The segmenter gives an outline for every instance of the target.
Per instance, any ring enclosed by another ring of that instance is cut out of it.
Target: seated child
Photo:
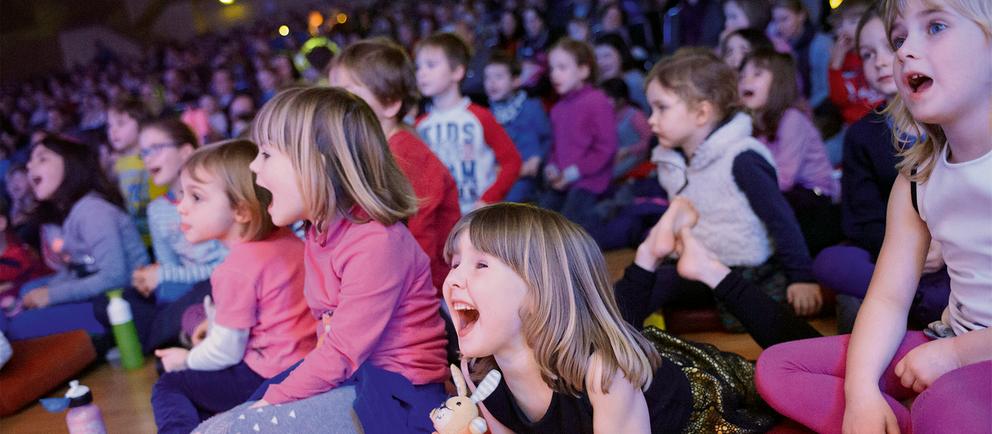
[[[476,105],[462,95],[459,86],[465,75],[471,55],[470,47],[459,37],[451,33],[438,33],[419,42],[416,54],[416,81],[421,94],[431,99],[427,111],[417,119],[416,130],[451,173],[459,190],[459,200],[462,213],[486,204],[502,201],[520,174],[521,158],[509,136],[487,109]]]
[[[407,112],[416,105],[417,95],[413,64],[403,49],[387,39],[379,38],[352,43],[335,58],[329,77],[330,85],[341,87],[364,99],[376,114],[393,157],[403,173],[409,180],[419,201],[418,211],[406,221],[409,230],[431,260],[432,281],[439,292],[448,268],[443,258],[443,246],[445,238],[461,215],[455,181],[444,165],[410,127],[402,121]]]
[[[849,125],[867,115],[880,103],[884,101],[885,96],[872,87],[866,80],[861,57],[857,49],[856,32],[860,18],[873,2],[869,0],[846,0],[832,12],[829,18],[835,34],[835,41],[830,51],[830,60],[828,73],[830,101],[840,110],[845,125]]]
[[[106,333],[106,291],[128,287],[132,271],[148,263],[148,255],[132,219],[124,210],[120,195],[102,173],[92,169],[98,167],[97,154],[89,146],[48,136],[32,148],[28,171],[34,193],[39,202],[36,214],[39,222],[45,225],[43,235],[46,257],[53,259],[48,265],[56,270],[54,274],[28,282],[21,287],[22,303],[27,310],[12,318],[8,336],[15,340],[48,335],[81,328],[95,334]],[[147,331],[149,318],[136,312],[134,316],[140,338]]]
[[[551,133],[550,122],[539,99],[529,97],[527,93],[520,88],[520,67],[515,58],[498,51],[489,59],[484,71],[485,77],[484,82],[492,113],[505,130],[523,159],[519,177],[505,198],[508,202],[526,202],[536,200],[540,183],[540,170],[551,144]]]
[[[613,175],[613,180],[620,180],[626,178],[628,173],[647,159],[648,146],[652,137],[651,130],[644,112],[632,105],[628,99],[628,92],[626,83],[622,79],[615,78],[607,80],[600,84],[600,88],[607,94],[614,108],[618,140],[618,149],[614,158]]]
[[[812,255],[839,240],[839,213],[833,203],[839,196],[839,186],[833,175],[833,169],[830,163],[820,134],[809,117],[796,106],[801,102],[796,82],[794,62],[789,55],[767,50],[759,50],[752,53],[745,61],[740,75],[739,88],[742,103],[753,114],[755,130],[754,136],[763,142],[773,154],[779,186],[795,212]]]
[[[204,147],[191,155],[182,170],[181,183],[183,197],[178,206],[183,232],[191,244],[215,239],[230,249],[230,254],[211,274],[212,290],[216,311],[212,326],[205,340],[191,350],[172,348],[155,351],[166,372],[153,387],[152,404],[159,433],[189,433],[206,417],[229,409],[246,400],[263,381],[274,376],[296,362],[313,348],[316,338],[312,333],[314,322],[309,314],[304,296],[303,243],[288,230],[274,227],[267,211],[272,199],[270,193],[254,184],[254,176],[247,168],[258,152],[255,144],[242,140],[231,140]]]
[[[360,98],[339,88],[299,88],[282,91],[263,106],[252,128],[260,153],[251,166],[259,185],[274,195],[270,211],[274,225],[285,226],[302,219],[308,222],[304,260],[306,279],[305,297],[313,318],[319,318],[317,347],[297,365],[264,384],[252,399],[262,398],[220,415],[199,428],[205,432],[252,432],[255,424],[270,426],[272,417],[278,417],[280,432],[311,432],[317,429],[335,433],[404,431],[430,432],[429,409],[445,399],[443,382],[449,376],[446,366],[445,334],[438,294],[432,284],[429,259],[401,221],[418,211],[412,187],[395,163],[373,110]]]
[[[37,255],[29,246],[20,242],[10,229],[8,216],[9,208],[6,199],[0,194],[0,315],[7,316],[13,316],[21,311],[20,301],[18,295],[22,284],[31,279],[38,278],[47,271]]]

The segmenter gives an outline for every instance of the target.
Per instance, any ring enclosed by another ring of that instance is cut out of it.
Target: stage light
[[[233,4],[235,0],[218,0],[221,4],[228,5]]]
[[[279,35],[284,36],[284,37],[289,35],[290,31],[289,27],[286,25],[281,25],[278,29],[278,31]]]
[[[344,13],[338,13],[336,16],[336,20],[339,24],[343,24],[347,22],[348,16]]]

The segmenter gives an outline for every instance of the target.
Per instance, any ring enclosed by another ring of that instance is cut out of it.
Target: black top
[[[795,214],[778,187],[777,175],[773,166],[756,151],[745,151],[734,158],[732,170],[735,182],[746,197],[753,211],[765,226],[774,246],[774,254],[782,264],[790,284],[798,282],[815,282],[811,272],[812,260]]]
[[[868,251],[876,259],[884,238],[887,204],[891,189],[898,174],[895,167],[899,160],[897,156],[890,127],[883,116],[873,111],[849,127],[844,138],[842,167],[843,168],[841,204],[842,214],[842,227],[845,237],[853,244]]]
[[[495,391],[483,402],[494,418],[517,434],[540,433],[558,433],[577,434],[593,432],[593,409],[586,393],[582,393],[579,397],[554,392],[548,410],[540,420],[531,422],[518,406],[505,382],[501,381]],[[672,362],[662,358],[662,363],[656,371],[649,389],[644,393],[649,412],[652,433],[679,433],[687,423],[692,409],[692,399],[689,382],[682,370]]]

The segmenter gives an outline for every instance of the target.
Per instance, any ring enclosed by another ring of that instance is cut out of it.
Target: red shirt
[[[862,59],[853,50],[846,55],[841,69],[829,69],[829,98],[838,107],[846,124],[850,125],[863,117],[884,100],[884,96],[870,87],[864,76]]]
[[[407,225],[414,238],[429,257],[433,284],[440,295],[442,286],[449,269],[443,258],[444,245],[451,230],[461,216],[458,198],[458,190],[453,178],[448,170],[419,137],[404,128],[389,137],[388,145],[400,168],[409,180],[419,201],[419,211],[408,219]]]
[[[10,282],[14,284],[9,290],[15,295],[17,294],[21,285],[27,281],[44,275],[47,269],[41,262],[39,258],[27,245],[22,243],[9,233],[7,234],[0,234],[0,236],[5,236],[7,244],[6,249],[0,253],[0,283],[6,283]]]

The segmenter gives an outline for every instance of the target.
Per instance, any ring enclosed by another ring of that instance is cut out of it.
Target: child
[[[520,172],[520,178],[516,181],[505,199],[511,202],[524,202],[536,200],[539,186],[539,177],[541,165],[546,156],[551,144],[551,131],[550,122],[539,99],[529,97],[527,93],[520,88],[520,76],[521,70],[518,62],[511,56],[498,52],[489,59],[484,71],[484,84],[493,114],[506,131],[521,156],[523,162]]]
[[[484,207],[463,217],[450,236],[445,250],[453,265],[444,287],[445,299],[457,329],[463,368],[479,379],[492,369],[501,370],[503,380],[484,402],[486,418],[493,433],[513,432],[522,433],[561,432],[582,434],[596,432],[646,433],[651,432],[764,432],[772,420],[744,403],[756,402],[747,397],[752,367],[739,356],[679,340],[651,326],[641,334],[623,320],[612,294],[602,254],[593,240],[578,226],[557,213],[527,205],[507,203]],[[718,282],[730,274],[698,244],[683,240],[685,262],[678,264],[688,277]]]
[[[824,249],[816,258],[813,265],[813,274],[820,283],[838,293],[861,299],[865,296],[881,248],[886,225],[886,211],[892,187],[897,177],[898,151],[892,144],[891,119],[887,119],[881,112],[873,111],[849,127],[845,135],[841,203],[843,233],[848,243]],[[864,76],[871,87],[888,101],[878,109],[883,110],[898,93],[892,70],[895,57],[888,40],[883,22],[878,10],[872,6],[863,16],[856,30],[857,40],[856,49],[864,63]],[[910,322],[919,328],[939,319],[946,305],[950,289],[948,276],[941,256],[939,243],[932,240],[916,297],[910,311]],[[843,330],[849,331],[853,321],[853,316]],[[842,274],[835,270],[846,270]]]
[[[177,119],[163,119],[142,125],[139,138],[140,154],[153,182],[158,185],[168,186],[169,190],[165,196],[153,200],[148,207],[148,217],[156,263],[136,270],[132,276],[132,283],[139,292],[146,296],[154,295],[157,304],[164,305],[176,300],[188,291],[194,283],[210,278],[213,269],[223,260],[227,252],[221,241],[211,240],[200,243],[190,243],[180,229],[180,215],[177,208],[180,196],[180,171],[184,163],[198,146],[199,142],[190,128]]]
[[[597,67],[593,49],[586,43],[563,37],[549,51],[550,74],[552,85],[561,98],[551,109],[551,121],[553,137],[552,149],[544,169],[545,181],[550,188],[543,193],[540,202],[543,207],[561,212],[567,218],[587,228],[597,225],[594,209],[599,196],[607,189],[612,177],[613,160],[616,153],[618,140],[614,112],[607,96],[593,85],[597,78]]]
[[[21,311],[18,301],[20,286],[27,281],[41,276],[46,271],[37,255],[28,245],[21,243],[10,229],[9,220],[7,216],[9,208],[6,199],[0,194],[0,316],[12,316]]]
[[[460,208],[463,214],[482,205],[503,200],[519,175],[521,163],[520,156],[509,137],[489,111],[472,103],[462,95],[459,87],[465,73],[470,57],[470,49],[460,37],[450,33],[437,33],[419,42],[416,54],[416,80],[421,94],[432,99],[427,111],[417,119],[416,130],[451,173],[458,187]]]
[[[615,112],[618,141],[618,148],[614,161],[612,179],[617,180],[625,178],[630,171],[646,160],[649,143],[652,137],[651,130],[643,111],[631,104],[627,85],[622,79],[614,78],[603,82],[600,86],[610,99]]]
[[[259,145],[259,155],[251,165],[260,186],[270,191],[274,198],[270,211],[274,224],[284,226],[301,219],[309,222],[305,249],[306,299],[314,318],[320,318],[317,347],[299,365],[272,380],[250,412],[245,406],[235,408],[205,430],[229,422],[231,432],[251,432],[255,423],[268,425],[275,416],[282,432],[356,432],[353,408],[365,432],[430,432],[428,410],[446,397],[442,383],[449,375],[446,369],[445,334],[438,295],[432,285],[428,258],[401,221],[417,211],[411,186],[390,155],[382,129],[370,107],[357,96],[336,88],[304,88],[283,91],[263,106],[253,126],[253,137]]]
[[[128,212],[134,220],[146,246],[151,244],[146,211],[149,202],[165,193],[167,186],[157,186],[150,182],[150,178],[139,155],[138,139],[140,123],[148,118],[147,111],[142,102],[134,99],[122,98],[114,101],[108,111],[107,134],[112,150],[116,157],[114,165],[114,174],[116,178]]]
[[[364,99],[374,111],[382,127],[393,157],[410,182],[419,201],[418,211],[406,221],[409,230],[431,260],[432,280],[439,293],[448,269],[443,257],[444,240],[461,215],[455,182],[448,170],[411,128],[401,121],[410,109],[415,108],[418,97],[414,80],[414,67],[404,50],[387,39],[380,38],[356,42],[350,45],[336,57],[329,76],[330,85],[341,87]]]
[[[924,138],[901,152],[900,172],[889,199],[885,238],[870,287],[851,334],[774,346],[763,353],[757,364],[757,385],[764,399],[779,412],[819,432],[853,432],[856,428],[874,432],[985,432],[992,424],[992,388],[992,328],[992,304],[989,299],[992,226],[987,223],[992,207],[992,187],[987,178],[992,169],[992,109],[989,97],[992,92],[992,14],[986,2],[980,0],[885,2],[883,17],[896,58],[893,71],[898,91],[889,108],[895,122],[894,131]],[[933,323],[925,332],[906,331],[906,318],[931,241],[940,242],[951,280],[949,302],[941,321]],[[916,396],[911,410],[899,402]]]
[[[670,197],[685,195],[699,210],[699,223],[693,230],[694,235],[726,265],[739,268],[748,280],[778,301],[788,301],[799,316],[818,312],[821,302],[820,291],[810,273],[810,257],[794,214],[778,189],[772,155],[762,144],[751,136],[751,118],[740,112],[734,72],[711,53],[695,49],[684,49],[655,66],[648,78],[648,99],[653,109],[649,122],[661,145],[653,151],[652,160],[659,166],[659,181]],[[652,308],[656,309],[679,298],[706,291],[675,281],[671,286],[674,290],[652,297]],[[660,267],[658,272],[675,278],[672,267]],[[728,315],[723,315],[725,326],[733,326],[734,322]]]
[[[845,124],[849,125],[867,114],[885,98],[868,84],[863,73],[862,60],[855,48],[857,44],[856,31],[859,20],[872,3],[870,0],[846,0],[837,7],[830,16],[835,35],[835,41],[830,51],[830,59],[828,75],[829,83],[829,99],[839,109]]]
[[[829,95],[828,72],[829,49],[832,43],[830,37],[818,31],[814,20],[810,19],[808,11],[802,0],[773,0],[772,5],[772,20],[773,36],[780,38],[788,42],[796,61],[802,92],[812,108],[818,107]]]
[[[724,23],[720,39],[722,44],[731,33],[744,29],[753,29],[763,33],[771,20],[770,3],[766,0],[723,0],[723,7]]]
[[[101,172],[92,170],[98,165],[96,153],[86,145],[47,136],[33,146],[27,172],[35,195],[40,202],[35,214],[39,222],[46,225],[43,230],[44,247],[57,262],[49,265],[57,270],[52,275],[26,283],[21,288],[23,306],[28,310],[12,318],[9,336],[12,340],[49,335],[79,328],[98,334],[105,333],[106,317],[102,325],[96,321],[94,303],[106,305],[104,292],[112,289],[126,287],[134,270],[148,263],[147,251],[129,215],[124,211],[120,195]],[[139,315],[135,315],[140,337],[146,330],[147,320]]]
[[[37,204],[31,188],[30,181],[27,174],[27,167],[23,164],[13,164],[5,175],[6,185],[6,191],[10,198],[8,218],[8,223],[21,240],[36,248],[40,246],[39,237],[39,226],[31,216]]]
[[[763,31],[757,29],[745,28],[733,31],[727,34],[721,41],[719,48],[720,54],[725,63],[736,71],[740,71],[745,59],[753,52],[762,49],[773,49],[772,43]]]
[[[646,113],[650,110],[644,95],[644,79],[643,72],[637,68],[630,49],[622,37],[614,33],[608,33],[598,37],[595,42],[594,49],[596,57],[597,75],[600,83],[615,78],[622,78],[630,92],[624,97]]]
[[[249,141],[233,140],[210,145],[192,154],[182,170],[181,179],[182,199],[177,206],[186,240],[193,244],[213,240],[223,243],[231,252],[211,275],[212,291],[216,312],[207,338],[192,350],[172,348],[155,351],[166,372],[154,385],[151,400],[159,433],[189,433],[206,416],[225,411],[246,400],[263,381],[281,372],[313,349],[316,339],[312,332],[314,323],[309,314],[304,297],[303,243],[287,229],[273,226],[267,211],[271,201],[271,193],[256,186],[248,166],[258,153],[256,146]]]
[[[745,60],[740,76],[739,87],[742,103],[752,113],[755,128],[754,135],[766,145],[772,153],[776,167],[779,186],[795,212],[813,255],[821,249],[838,241],[839,231],[833,203],[838,194],[839,186],[833,177],[833,171],[819,132],[808,117],[797,106],[800,100],[795,77],[795,66],[790,56],[768,50],[757,50]]]

